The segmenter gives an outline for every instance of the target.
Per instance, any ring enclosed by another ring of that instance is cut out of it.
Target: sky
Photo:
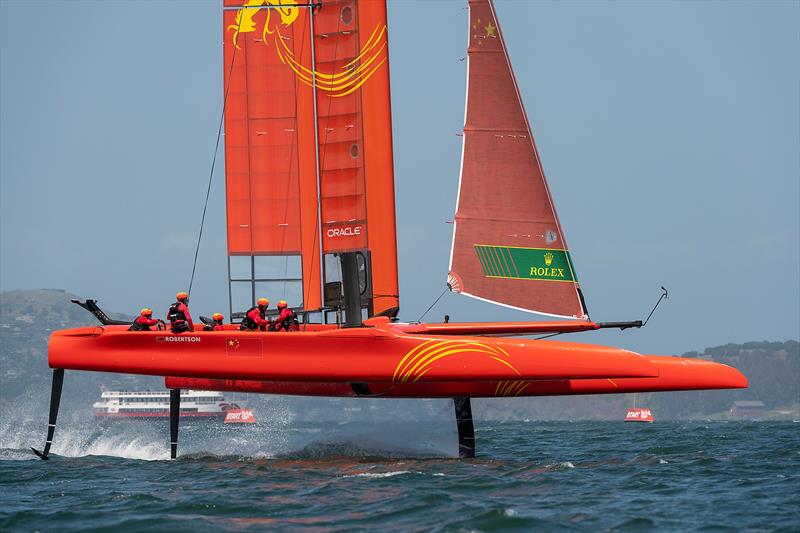
[[[606,321],[644,319],[665,285],[671,294],[645,329],[570,335],[569,340],[609,344],[645,353],[676,354],[730,342],[798,339],[800,330],[800,1],[711,2],[497,1],[497,12],[544,167],[592,319]],[[133,314],[143,305],[164,311],[177,291],[188,286],[222,104],[222,26],[220,1],[4,1],[0,4],[0,290],[56,288],[99,300],[103,308]],[[401,319],[416,320],[445,288],[460,158],[464,105],[467,28],[466,1],[401,1],[388,3],[401,307]],[[217,164],[192,297],[195,314],[228,309],[223,164]],[[425,319],[438,322],[446,312],[454,320],[529,320],[537,317],[447,293]]]

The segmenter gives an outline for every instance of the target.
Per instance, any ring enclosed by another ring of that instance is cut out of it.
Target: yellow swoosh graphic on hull
[[[446,358],[462,356],[466,354],[483,354],[489,359],[504,365],[520,375],[519,371],[507,359],[511,356],[503,348],[476,341],[448,340],[446,341],[428,340],[409,350],[399,361],[393,374],[392,381],[402,383],[417,382],[430,371],[435,368],[435,362]],[[523,382],[509,382],[514,384]]]

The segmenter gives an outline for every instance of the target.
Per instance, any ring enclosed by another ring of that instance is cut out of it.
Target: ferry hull
[[[133,419],[137,420],[160,419],[169,418],[170,414],[168,410],[167,411],[155,413],[129,413],[121,412],[113,413],[95,413],[95,419]],[[179,418],[221,419],[225,418],[227,412],[189,412],[191,413],[181,412]]]

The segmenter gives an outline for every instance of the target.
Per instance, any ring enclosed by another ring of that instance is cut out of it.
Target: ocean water
[[[628,424],[621,422],[476,422],[478,457],[473,460],[455,460],[455,425],[440,421],[300,423],[278,417],[251,427],[232,428],[198,423],[182,425],[178,460],[167,460],[167,423],[98,424],[93,421],[59,421],[52,461],[38,461],[26,447],[43,445],[45,425],[5,421],[0,430],[0,531],[66,531],[81,530],[148,531],[246,530],[317,531],[364,529],[411,531],[574,530],[598,531],[697,530],[800,531],[800,422],[657,422],[653,424]]]

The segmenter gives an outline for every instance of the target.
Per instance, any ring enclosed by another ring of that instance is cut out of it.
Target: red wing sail
[[[580,298],[578,282],[545,178],[492,3],[488,0],[470,0],[467,93],[461,172],[448,282],[453,290],[484,300],[523,310],[562,317],[586,318],[586,314]]]
[[[259,283],[296,280],[257,275],[259,256],[298,256],[301,262],[302,302],[289,302],[311,310],[321,308],[325,254],[347,251],[369,252],[373,313],[398,305],[398,294],[387,29],[385,1],[332,0],[290,3],[277,0],[224,0],[224,72],[227,96],[225,116],[228,232],[228,255],[252,257],[250,277],[230,281],[251,283],[254,296]]]

